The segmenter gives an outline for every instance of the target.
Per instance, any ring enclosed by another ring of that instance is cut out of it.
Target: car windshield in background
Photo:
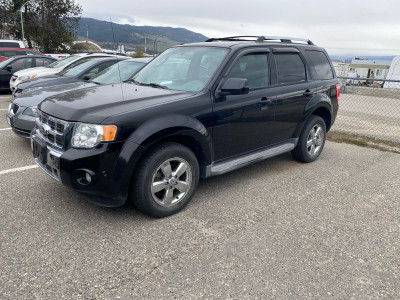
[[[137,74],[133,78],[135,82],[140,85],[147,85],[155,87],[161,87],[176,90],[196,92],[202,90],[211,78],[227,54],[228,49],[205,47],[178,47],[169,49],[156,58],[145,67]]]
[[[115,64],[104,70],[90,80],[92,82],[100,84],[109,84],[116,83],[128,80],[133,75],[141,68],[145,65],[141,62],[127,61],[122,61]]]
[[[82,60],[72,64],[62,71],[57,74],[69,77],[73,77],[78,75],[85,70],[90,67],[95,65],[99,63],[97,60]]]
[[[71,56],[66,57],[57,61],[53,63],[48,66],[50,68],[60,68],[64,66],[77,59],[79,57],[75,55],[71,55]]]
[[[1,62],[0,63],[0,69],[1,69],[11,62],[14,58],[12,57],[10,58],[9,58]]]

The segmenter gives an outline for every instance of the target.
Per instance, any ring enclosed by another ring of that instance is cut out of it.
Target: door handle
[[[273,101],[272,100],[267,98],[268,97],[263,97],[258,103],[264,105],[269,104]]]
[[[314,95],[314,93],[307,89],[303,94],[304,96],[309,97]]]

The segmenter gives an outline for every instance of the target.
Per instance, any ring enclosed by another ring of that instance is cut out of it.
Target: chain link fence
[[[339,112],[335,123],[331,129],[334,130],[386,140],[400,143],[400,81],[368,78],[344,77],[338,77],[341,85],[339,103]]]

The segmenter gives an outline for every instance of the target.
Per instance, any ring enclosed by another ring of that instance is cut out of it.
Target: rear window
[[[276,63],[277,72],[278,78],[278,84],[286,84],[300,82],[305,81],[306,79],[305,65],[300,57],[297,53],[276,53],[274,55]]]
[[[2,56],[9,57],[19,55],[26,55],[26,51],[22,50],[21,51],[19,50],[0,50],[0,55]]]
[[[306,53],[307,60],[310,62],[310,67],[313,78],[314,79],[320,80],[324,80],[333,79],[334,77],[332,69],[328,59],[324,52],[320,51],[312,50],[307,50]]]
[[[5,47],[16,48],[20,48],[20,44],[17,42],[0,42],[0,47]]]

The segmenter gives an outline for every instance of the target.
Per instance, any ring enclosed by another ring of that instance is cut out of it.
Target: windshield
[[[0,63],[0,69],[1,69],[9,64],[14,58],[12,57],[10,58],[9,58],[1,62]]]
[[[99,61],[97,60],[81,60],[72,64],[62,71],[57,74],[69,77],[73,77],[78,75],[82,72],[86,70],[86,69],[99,63]]]
[[[73,55],[66,57],[57,61],[56,61],[48,66],[50,68],[59,68],[64,66],[72,62],[78,58],[79,58],[79,56]]]
[[[151,62],[133,77],[136,84],[143,85],[147,85],[155,87],[161,87],[176,90],[196,92],[202,90],[211,78],[228,52],[228,49],[207,47],[175,47],[167,50]]]
[[[110,84],[128,80],[133,75],[141,68],[146,64],[141,62],[129,61],[122,61],[115,64],[104,70],[90,80],[91,81],[100,84]]]

